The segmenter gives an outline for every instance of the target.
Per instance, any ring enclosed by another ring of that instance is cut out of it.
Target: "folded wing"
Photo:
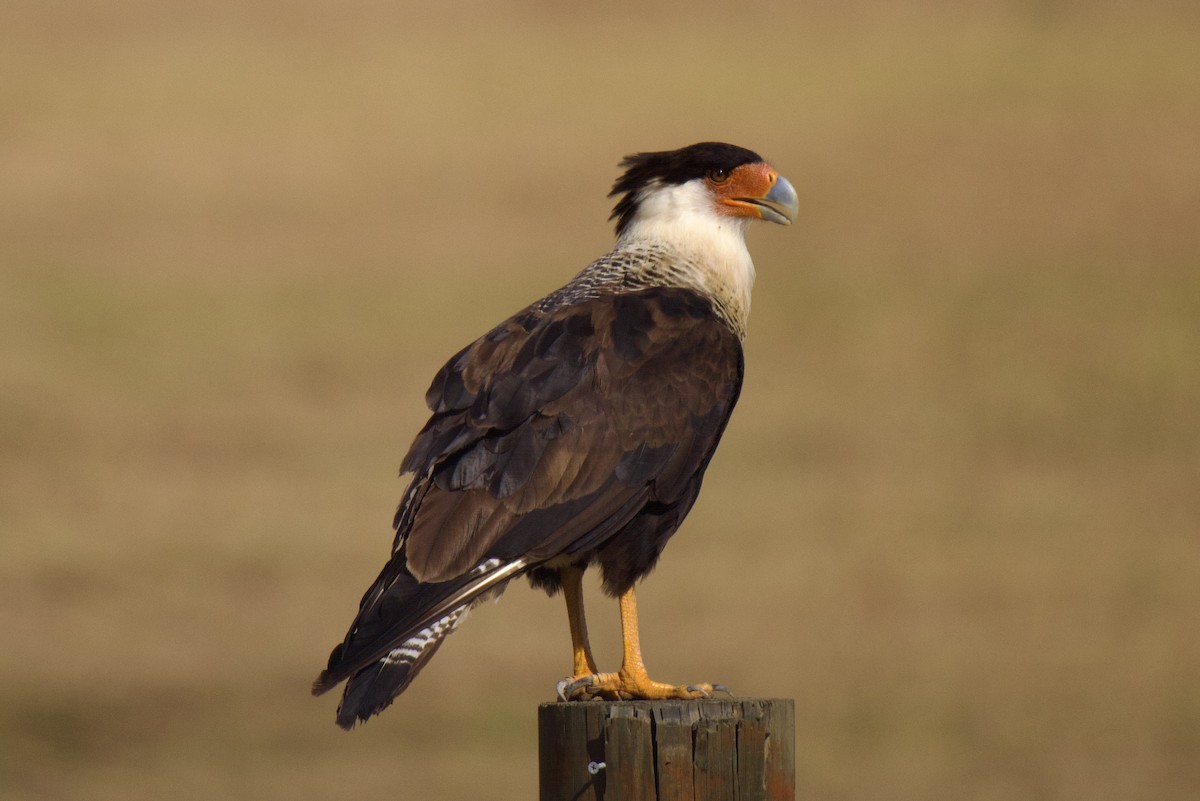
[[[403,690],[476,600],[503,587],[513,577],[554,559],[585,562],[601,551],[641,564],[601,565],[622,583],[630,583],[648,569],[694,499],[705,468],[737,398],[742,378],[741,343],[702,296],[685,289],[654,288],[624,294],[606,295],[548,309],[533,306],[506,321],[453,357],[436,376],[426,398],[433,415],[412,444],[401,469],[414,474],[397,511],[393,556],[362,600],[358,617],[313,688],[320,693],[350,677],[338,721],[347,726],[382,709]],[[622,537],[646,540],[622,545]]]

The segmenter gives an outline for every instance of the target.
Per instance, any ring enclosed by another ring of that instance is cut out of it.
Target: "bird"
[[[393,518],[395,534],[389,560],[361,599],[357,616],[312,687],[315,696],[346,682],[335,721],[346,730],[380,712],[405,690],[474,606],[500,593],[511,580],[524,575],[535,589],[565,596],[572,647],[572,674],[555,685],[561,700],[703,698],[726,688],[710,683],[672,685],[650,679],[641,652],[635,584],[650,572],[697,499],[702,480],[741,391],[744,369],[743,347],[755,269],[743,238],[752,221],[789,225],[797,216],[798,200],[792,184],[754,151],[721,142],[704,142],[669,151],[640,152],[623,158],[613,189],[616,245],[560,287],[517,312],[459,351],[437,372],[425,397],[431,415],[402,461],[401,474],[411,476]],[[581,578],[590,566],[600,569],[604,594],[617,598],[622,632],[622,663],[618,672],[599,672],[588,641]]]

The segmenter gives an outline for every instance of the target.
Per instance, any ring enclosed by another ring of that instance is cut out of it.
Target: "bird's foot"
[[[719,691],[732,696],[731,690],[721,684],[700,683],[676,686],[650,680],[647,675],[630,674],[623,671],[614,673],[593,673],[577,677],[569,677],[559,682],[556,688],[559,699],[565,701],[594,700],[637,700],[692,699],[709,698]]]

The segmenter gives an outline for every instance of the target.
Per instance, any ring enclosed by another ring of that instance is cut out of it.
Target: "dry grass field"
[[[756,228],[748,238],[759,270],[744,393],[699,503],[641,594],[647,661],[663,680],[722,680],[744,695],[795,697],[801,799],[1195,799],[1200,792],[1200,20],[1194,3],[689,3],[611,3],[583,12],[554,3],[252,2],[5,0],[0,16],[0,792],[5,801],[187,799],[531,799],[536,789],[535,709],[567,670],[568,638],[561,603],[514,584],[500,605],[479,611],[386,715],[347,735],[333,725],[335,698],[310,699],[307,689],[387,553],[400,457],[423,418],[422,394],[440,362],[488,326],[563,281],[610,245],[606,193],[622,154],[721,138],[759,150],[791,178],[802,199],[799,225]],[[589,585],[602,667],[617,662],[616,610]]]

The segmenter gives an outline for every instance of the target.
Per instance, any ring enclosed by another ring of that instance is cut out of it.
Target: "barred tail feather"
[[[412,681],[445,640],[466,616],[471,604],[463,604],[403,642],[378,661],[354,674],[348,681],[337,714],[337,724],[349,731],[357,722],[364,721],[386,708]]]
[[[505,563],[498,559],[487,559],[458,580],[435,584],[422,584],[404,567],[402,556],[390,562],[364,597],[359,614],[344,641],[332,650],[327,667],[314,682],[313,695],[320,695],[348,679],[337,716],[337,724],[347,729],[384,709],[408,686],[445,640],[463,620],[471,607],[485,596],[500,593],[507,582],[525,570],[524,559]]]

